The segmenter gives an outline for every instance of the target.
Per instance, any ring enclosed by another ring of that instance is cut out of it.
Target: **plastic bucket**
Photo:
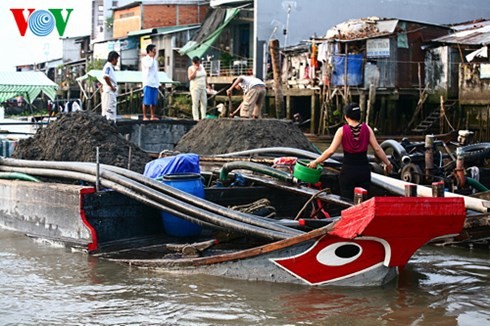
[[[298,179],[304,182],[309,183],[316,183],[320,180],[320,176],[323,170],[322,166],[318,165],[316,169],[314,169],[307,167],[308,162],[303,160],[298,160],[295,165],[294,168],[293,176]]]
[[[204,187],[199,174],[191,173],[181,173],[179,174],[170,174],[166,175],[162,178],[162,182],[168,185],[188,193],[192,194],[197,197],[204,198]],[[165,230],[168,235],[179,237],[187,237],[200,235],[202,231],[202,227],[199,225],[180,218],[168,213],[162,211],[161,214],[162,219]]]

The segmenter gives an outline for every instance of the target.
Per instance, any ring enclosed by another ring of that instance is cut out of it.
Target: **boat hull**
[[[466,212],[463,198],[455,198],[375,197],[341,211],[341,217],[329,225],[306,232],[298,232],[278,240],[263,239],[251,241],[249,237],[242,235],[238,237],[243,241],[213,242],[215,248],[196,250],[198,257],[191,257],[186,254],[186,248],[193,246],[192,242],[213,240],[216,232],[213,228],[194,238],[176,238],[165,235],[159,210],[114,191],[95,191],[94,187],[6,180],[0,180],[0,226],[23,232],[33,236],[64,243],[69,246],[80,248],[100,257],[117,262],[162,271],[185,273],[202,273],[239,279],[301,284],[316,286],[338,285],[343,286],[378,286],[392,281],[414,253],[423,245],[433,239],[458,234],[462,229]],[[219,197],[232,196],[233,188],[219,188],[215,194]],[[178,243],[182,249],[169,250]],[[263,189],[265,193],[271,195],[272,189]],[[154,243],[138,241],[148,238]],[[259,188],[248,189],[255,194]],[[283,195],[282,201],[287,201]]]

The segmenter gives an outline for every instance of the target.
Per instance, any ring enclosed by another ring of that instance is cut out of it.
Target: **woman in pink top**
[[[318,164],[326,160],[334,154],[340,145],[342,145],[344,156],[340,177],[340,187],[342,196],[348,198],[353,199],[355,187],[361,187],[369,191],[371,180],[370,174],[372,170],[367,157],[368,146],[371,146],[375,154],[385,165],[385,172],[390,173],[393,167],[389,160],[377,141],[373,131],[367,124],[361,122],[361,111],[357,103],[350,103],[344,107],[344,117],[347,123],[338,129],[329,147],[316,159],[307,165],[311,168],[316,168]]]

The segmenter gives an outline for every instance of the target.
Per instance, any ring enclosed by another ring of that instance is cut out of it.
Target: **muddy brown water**
[[[398,281],[381,288],[316,288],[295,285],[240,281],[202,275],[187,276],[152,272],[110,262],[78,252],[72,252],[52,244],[34,241],[22,234],[0,229],[0,325],[490,325],[490,248],[443,248],[428,246],[420,249],[401,273]],[[98,116],[84,115],[73,115],[61,118],[56,124],[50,125],[31,139],[19,144],[15,157],[31,159],[81,161],[95,161],[95,146],[101,146],[102,162],[127,167],[127,150],[120,149],[130,145],[112,126]],[[190,132],[186,141],[180,144],[186,150],[208,155],[212,151],[236,151],[254,148],[280,146],[308,149],[306,138],[291,124],[272,121],[231,121],[224,119],[218,122],[203,121]],[[134,147],[132,168],[141,172],[149,158]]]
[[[398,281],[384,287],[366,288],[316,288],[295,285],[233,280],[202,275],[185,276],[176,274],[158,273],[129,267],[37,241],[15,232],[0,229],[0,325],[7,325],[488,325],[490,321],[490,254],[488,248],[453,248],[425,247],[418,251],[401,274]]]

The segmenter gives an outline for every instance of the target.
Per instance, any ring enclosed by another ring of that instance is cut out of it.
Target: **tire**
[[[465,146],[459,148],[459,149],[463,154],[465,162],[472,161],[480,160],[490,156],[490,143],[478,143],[476,144],[472,144]]]

